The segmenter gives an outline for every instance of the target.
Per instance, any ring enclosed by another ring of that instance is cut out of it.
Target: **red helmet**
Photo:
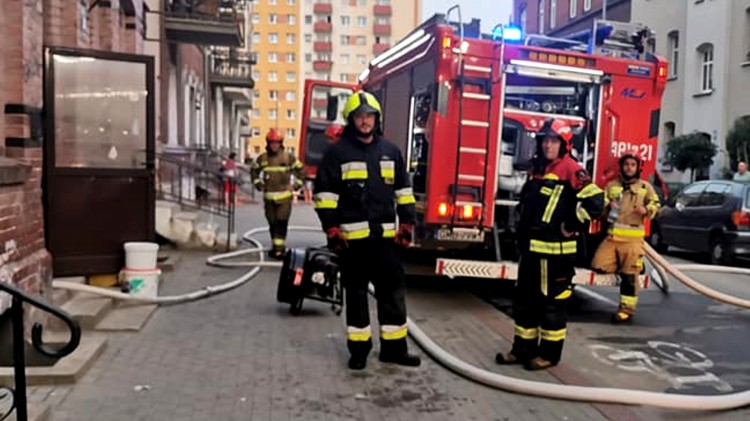
[[[270,129],[266,136],[266,141],[269,142],[283,142],[284,138],[284,137],[280,130],[275,128],[271,128],[273,129]]]
[[[325,135],[331,140],[335,142],[339,140],[343,132],[343,127],[340,125],[336,124],[332,124],[327,127],[325,131]]]
[[[546,137],[555,137],[566,143],[566,147],[570,149],[573,136],[572,128],[564,120],[551,118],[546,120],[539,132],[538,135],[542,139]]]

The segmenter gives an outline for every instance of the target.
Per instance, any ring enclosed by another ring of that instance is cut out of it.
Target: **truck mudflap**
[[[496,262],[453,259],[438,258],[436,264],[436,274],[440,276],[446,276],[450,278],[461,277],[510,280],[517,280],[518,264],[514,262]],[[619,285],[617,277],[613,274],[601,274],[588,269],[576,268],[576,274],[573,279],[573,284],[596,286],[614,286]],[[650,279],[649,275],[641,275],[639,278],[641,288],[647,289],[650,283]]]

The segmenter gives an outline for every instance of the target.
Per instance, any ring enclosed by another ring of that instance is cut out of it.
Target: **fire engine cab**
[[[300,153],[311,178],[330,140],[323,133],[330,124],[345,124],[340,113],[346,99],[354,90],[363,89],[377,96],[383,107],[384,137],[398,145],[404,154],[417,200],[417,223],[413,249],[443,252],[452,257],[461,256],[463,251],[498,262],[513,259],[514,208],[536,148],[535,135],[545,120],[553,117],[565,120],[574,127],[573,155],[601,187],[618,174],[617,159],[625,153],[635,153],[643,159],[645,178],[654,174],[661,99],[667,76],[667,61],[651,53],[653,34],[642,26],[598,20],[591,29],[564,39],[533,35],[522,37],[518,28],[497,26],[492,34],[480,34],[446,18],[456,6],[446,15],[437,14],[369,63],[356,85],[324,81],[306,80]],[[465,277],[472,273],[455,273]]]

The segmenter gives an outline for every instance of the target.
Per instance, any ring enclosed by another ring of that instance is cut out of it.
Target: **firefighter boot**
[[[372,348],[372,341],[369,339],[362,341],[349,339],[347,342],[347,346],[350,352],[350,357],[348,364],[349,369],[354,370],[363,370],[366,366],[368,355]]]
[[[528,361],[524,364],[524,368],[529,371],[535,371],[544,370],[553,367],[557,365],[557,363],[552,362],[539,357],[533,359]]]
[[[407,347],[406,338],[399,338],[401,339],[389,340],[381,339],[381,351],[379,357],[380,362],[391,363],[404,366],[415,367],[419,366],[421,363],[420,357],[407,353]]]
[[[637,289],[638,275],[630,274],[619,274],[621,282],[620,287],[620,305],[618,311],[612,316],[612,324],[624,324],[631,323],[636,309],[638,297],[637,296]]]
[[[517,357],[511,352],[503,353],[502,352],[496,354],[495,360],[497,364],[504,365],[520,364],[524,364],[523,360]]]

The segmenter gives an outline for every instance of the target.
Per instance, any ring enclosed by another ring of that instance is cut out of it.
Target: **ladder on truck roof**
[[[459,98],[459,112],[457,140],[455,176],[450,191],[452,203],[455,207],[451,215],[451,225],[455,225],[457,216],[457,208],[461,206],[472,206],[480,214],[476,225],[482,227],[487,210],[484,205],[484,200],[488,186],[488,177],[486,170],[490,157],[491,126],[492,108],[491,100],[493,80],[496,64],[492,63],[488,66],[482,66],[466,63],[463,59],[463,44],[464,40],[463,25],[459,25],[459,41],[457,50],[458,56],[458,69],[457,86]],[[472,162],[483,161],[485,165],[473,165],[482,169],[482,173],[468,173],[462,170],[462,163]],[[446,21],[453,9],[458,9],[459,22],[461,22],[460,6],[456,5],[449,9],[446,15]],[[471,202],[459,201],[459,195],[469,195],[473,198]],[[468,86],[479,87],[479,92],[467,90]],[[474,136],[468,136],[466,132],[471,130]],[[478,145],[476,138],[484,139]],[[486,107],[486,113],[481,111]],[[475,183],[482,183],[478,187]]]

